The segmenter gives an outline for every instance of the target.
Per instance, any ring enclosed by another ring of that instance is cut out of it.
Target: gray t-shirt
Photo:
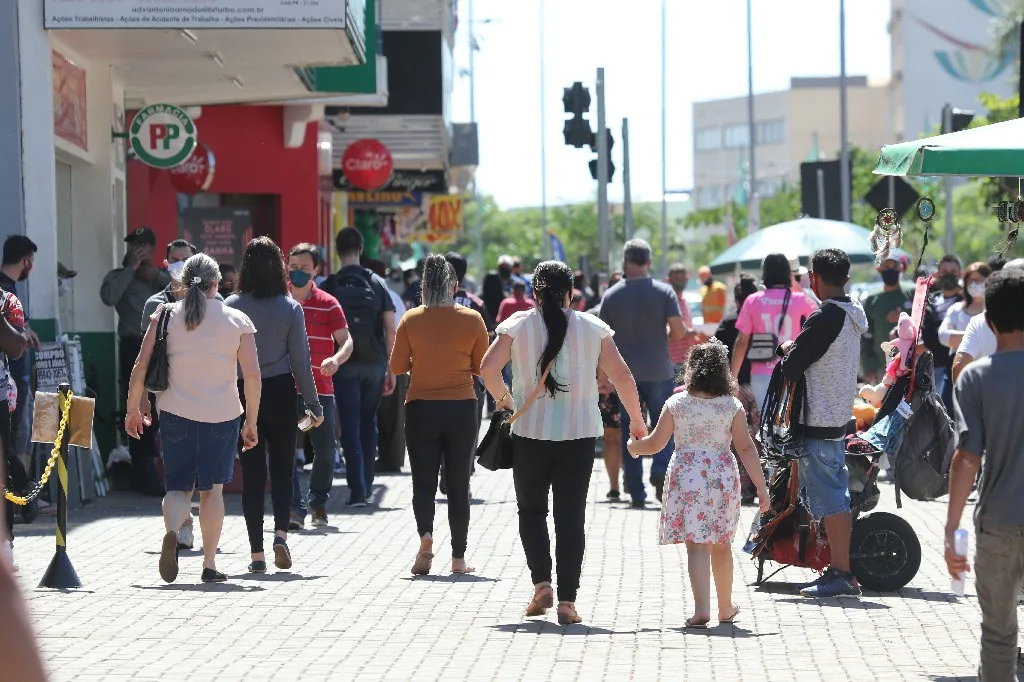
[[[319,418],[323,413],[311,369],[310,350],[306,333],[304,313],[301,304],[286,295],[269,298],[256,298],[250,293],[233,294],[225,301],[225,305],[245,313],[257,328],[255,339],[262,379],[288,374],[293,376],[300,390],[305,406]]]
[[[1024,438],[1024,384],[1007,378],[1024,376],[1024,350],[997,354],[971,363],[963,370],[956,385],[955,410],[960,449],[983,456],[983,467],[975,520],[982,519],[994,524],[1024,525],[1024,454],[1021,449]]]
[[[673,367],[670,360],[666,327],[668,319],[681,316],[677,295],[669,284],[649,278],[641,278],[621,281],[606,292],[600,306],[600,317],[615,331],[615,343],[637,381],[663,381],[673,379]]]

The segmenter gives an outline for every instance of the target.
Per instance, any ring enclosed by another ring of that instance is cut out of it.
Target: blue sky
[[[468,3],[472,1],[479,50],[476,54],[476,114],[480,129],[481,164],[478,173],[480,192],[494,195],[502,208],[541,204],[540,1],[544,1],[546,38],[544,127],[547,137],[547,193],[549,205],[586,200],[597,193],[586,165],[593,153],[564,146],[561,131],[565,116],[561,101],[562,89],[579,80],[592,89],[598,65],[605,67],[609,125],[617,137],[612,156],[618,169],[609,195],[613,201],[621,199],[621,118],[629,117],[633,200],[660,200],[660,54],[661,0],[459,0],[460,23],[455,52],[456,72],[468,66]],[[692,187],[692,102],[743,95],[747,92],[745,0],[667,0],[667,185],[672,190]],[[753,0],[755,91],[785,90],[791,77],[839,75],[838,0]],[[890,44],[887,29],[891,0],[847,0],[847,75],[887,76],[890,71]],[[470,79],[456,76],[452,102],[453,120],[470,121]],[[589,116],[596,130],[596,100]]]

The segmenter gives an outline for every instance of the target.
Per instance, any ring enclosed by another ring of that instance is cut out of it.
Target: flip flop
[[[736,606],[732,614],[729,618],[725,619],[720,619],[719,622],[720,625],[731,624],[735,623],[736,620],[741,611],[740,607]]]
[[[707,629],[710,619],[702,620],[697,620],[695,615],[685,621],[684,628],[687,629]]]

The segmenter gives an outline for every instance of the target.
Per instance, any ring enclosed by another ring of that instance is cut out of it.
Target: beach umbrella
[[[978,127],[947,134],[884,146],[881,151],[874,173],[882,175],[913,176],[1024,177],[1024,119],[1017,119]]]
[[[791,261],[798,260],[803,265],[809,265],[810,258],[816,250],[827,248],[840,248],[848,254],[852,263],[869,263],[875,260],[869,241],[870,231],[852,223],[806,217],[774,225],[757,231],[741,240],[723,252],[711,262],[710,267],[714,274],[732,273],[738,265],[741,270],[758,270],[765,256],[771,253],[784,253]]]

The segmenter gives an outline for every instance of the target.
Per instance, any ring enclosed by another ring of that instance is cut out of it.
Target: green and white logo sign
[[[132,148],[140,160],[150,166],[162,169],[168,169],[178,166],[188,159],[196,147],[197,135],[195,124],[185,111],[178,107],[167,104],[154,104],[139,111],[132,120],[129,131],[129,140]]]

